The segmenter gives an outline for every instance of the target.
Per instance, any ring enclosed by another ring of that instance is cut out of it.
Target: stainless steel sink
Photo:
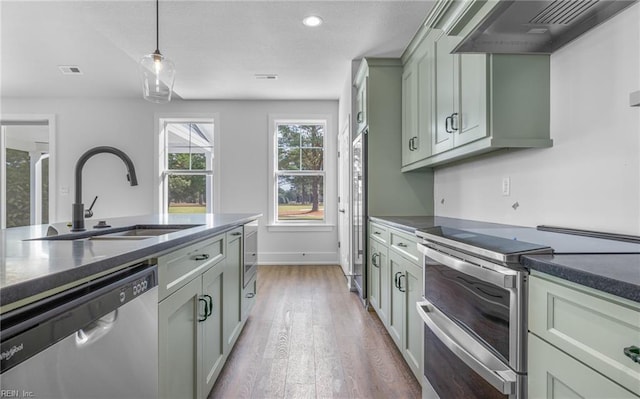
[[[171,224],[163,225],[139,224],[131,226],[101,229],[98,229],[77,233],[54,235],[26,240],[24,241],[39,240],[46,240],[50,241],[61,240],[84,240],[88,239],[93,240],[141,240],[168,234],[195,227],[202,225],[179,225]]]

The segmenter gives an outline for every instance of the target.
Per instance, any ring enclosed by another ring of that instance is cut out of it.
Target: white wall
[[[328,133],[337,135],[338,101],[174,101],[165,105],[155,105],[140,99],[36,99],[2,98],[2,114],[56,114],[58,200],[56,212],[58,221],[70,220],[74,189],[74,165],[81,154],[88,149],[100,145],[110,145],[121,149],[131,157],[136,167],[139,183],[137,187],[130,187],[125,178],[126,170],[119,158],[106,154],[98,155],[88,161],[83,172],[83,201],[88,206],[95,195],[100,196],[94,208],[94,219],[154,213],[154,186],[159,182],[154,176],[154,159],[156,151],[154,144],[155,116],[182,116],[192,114],[219,114],[215,128],[220,130],[221,212],[262,212],[259,241],[260,263],[337,263],[337,233],[335,228],[321,232],[273,232],[266,229],[268,209],[268,114],[331,114],[333,123]],[[327,176],[327,193],[336,193],[336,175]],[[335,161],[335,146],[327,149],[327,163]],[[335,221],[335,206],[330,209],[329,219]],[[328,140],[331,146],[336,145],[333,139]]]
[[[629,107],[629,93],[640,89],[640,4],[637,4],[551,55],[551,134],[555,144],[549,149],[514,151],[495,156],[489,155],[473,161],[439,169],[435,172],[435,209],[436,215],[529,226],[544,224],[640,235],[640,107]],[[501,185],[502,177],[511,177],[511,193],[509,197],[502,196]],[[510,205],[519,202],[520,207],[515,210]]]

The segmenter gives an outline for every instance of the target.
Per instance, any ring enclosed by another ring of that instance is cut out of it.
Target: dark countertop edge
[[[560,278],[564,280],[585,286],[623,298],[637,302],[640,302],[640,286],[623,280],[612,278],[559,264],[550,260],[525,255],[521,257],[520,263],[525,267]],[[462,224],[456,227],[464,230],[463,224],[469,223],[472,224],[485,224],[485,222],[473,221],[445,217],[429,216],[415,216],[416,223],[412,226],[400,223],[399,220],[403,221],[413,218],[410,216],[369,216],[370,221],[408,232],[414,235],[417,229],[431,226],[425,226],[431,219],[431,225],[447,225],[447,221],[457,225]],[[495,226],[500,225],[494,223],[486,222],[487,225]],[[595,256],[591,254],[584,254],[584,257]]]
[[[636,302],[640,302],[640,286],[632,283],[612,278],[569,267],[563,266],[554,261],[532,256],[522,256],[521,263],[524,267],[534,270],[572,282]],[[583,255],[587,257],[593,255]]]
[[[13,303],[52,291],[64,286],[71,287],[74,282],[89,278],[108,272],[117,270],[121,265],[137,263],[149,258],[157,257],[189,245],[226,232],[238,226],[243,225],[259,218],[260,214],[236,219],[229,223],[184,235],[168,241],[158,243],[103,259],[57,273],[51,274],[1,288],[0,293],[0,303],[3,308],[10,307]]]

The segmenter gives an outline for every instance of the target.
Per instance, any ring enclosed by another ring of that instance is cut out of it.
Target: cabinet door
[[[357,133],[361,132],[363,128],[367,126],[367,79],[366,76],[357,89],[356,102],[356,114],[355,118],[356,122]]]
[[[169,399],[176,398],[199,398],[198,375],[199,369],[198,365],[201,337],[201,329],[198,322],[198,317],[204,313],[200,305],[201,278],[196,278],[159,303],[158,319],[159,327],[159,389],[160,397]]]
[[[404,69],[402,77],[402,166],[408,165],[416,161],[419,143],[418,132],[418,108],[419,104],[418,95],[418,83],[417,62],[409,62]]]
[[[240,295],[241,295],[241,280],[242,256],[243,252],[242,243],[242,228],[227,233],[227,256],[224,263],[223,289],[224,305],[223,325],[224,339],[224,353],[228,354],[240,333],[242,326]],[[234,234],[239,233],[239,235]]]
[[[416,136],[418,137],[414,140],[415,156],[416,161],[424,159],[432,155],[432,132],[434,128],[433,108],[434,104],[434,64],[435,58],[433,40],[433,34],[429,34],[423,43],[418,54],[416,70],[417,78],[418,124]]]
[[[369,285],[368,289],[369,303],[378,313],[380,306],[380,293],[381,289],[380,282],[380,267],[379,262],[380,255],[379,244],[374,240],[370,239],[369,242],[369,252],[368,267]]]
[[[483,54],[464,54],[459,56],[459,63],[456,65],[460,68],[456,74],[459,78],[459,105],[454,123],[455,127],[453,137],[454,146],[459,146],[487,136],[488,132],[487,125],[487,67],[488,57]]]
[[[452,119],[457,109],[457,92],[459,80],[456,74],[459,60],[459,56],[450,53],[460,39],[454,36],[441,35],[436,39],[434,44],[435,48],[435,117],[432,152],[436,154],[447,150],[453,147],[453,123]]]
[[[388,327],[388,331],[398,348],[402,348],[402,341],[404,325],[404,315],[405,289],[399,285],[399,280],[403,280],[402,276],[405,276],[405,270],[404,259],[400,256],[393,252],[389,252],[389,258],[391,281],[390,310]]]
[[[533,399],[544,398],[611,398],[638,398],[633,394],[602,375],[530,333],[528,333],[528,397]]]
[[[380,255],[378,260],[380,277],[379,306],[377,310],[379,317],[385,326],[389,326],[389,316],[391,312],[391,290],[393,289],[391,277],[390,265],[388,255],[388,249],[386,246],[379,244],[379,253]]]
[[[208,302],[208,312],[206,317],[202,317],[199,322],[202,332],[201,334],[202,338],[201,350],[202,373],[200,379],[202,386],[202,393],[199,397],[206,397],[211,390],[219,373],[224,365],[224,341],[222,333],[223,329],[222,317],[226,310],[226,302],[224,302],[225,307],[223,312],[223,284],[226,285],[224,269],[223,265],[217,265],[202,275],[202,298]]]
[[[254,275],[247,284],[242,291],[241,303],[242,319],[244,321],[246,321],[252,309],[255,304],[257,297],[257,275]]]
[[[411,262],[405,262],[406,270],[406,277],[401,280],[402,289],[406,290],[406,300],[404,309],[405,319],[405,324],[403,340],[403,356],[412,370],[417,379],[420,380],[422,376],[423,366],[423,338],[424,324],[416,309],[416,302],[422,301],[423,293],[423,275],[421,267]]]

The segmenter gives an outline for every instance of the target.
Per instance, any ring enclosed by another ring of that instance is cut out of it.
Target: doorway
[[[7,228],[50,223],[55,220],[55,183],[54,178],[55,174],[53,150],[54,144],[54,116],[1,116],[0,121],[0,228]]]

